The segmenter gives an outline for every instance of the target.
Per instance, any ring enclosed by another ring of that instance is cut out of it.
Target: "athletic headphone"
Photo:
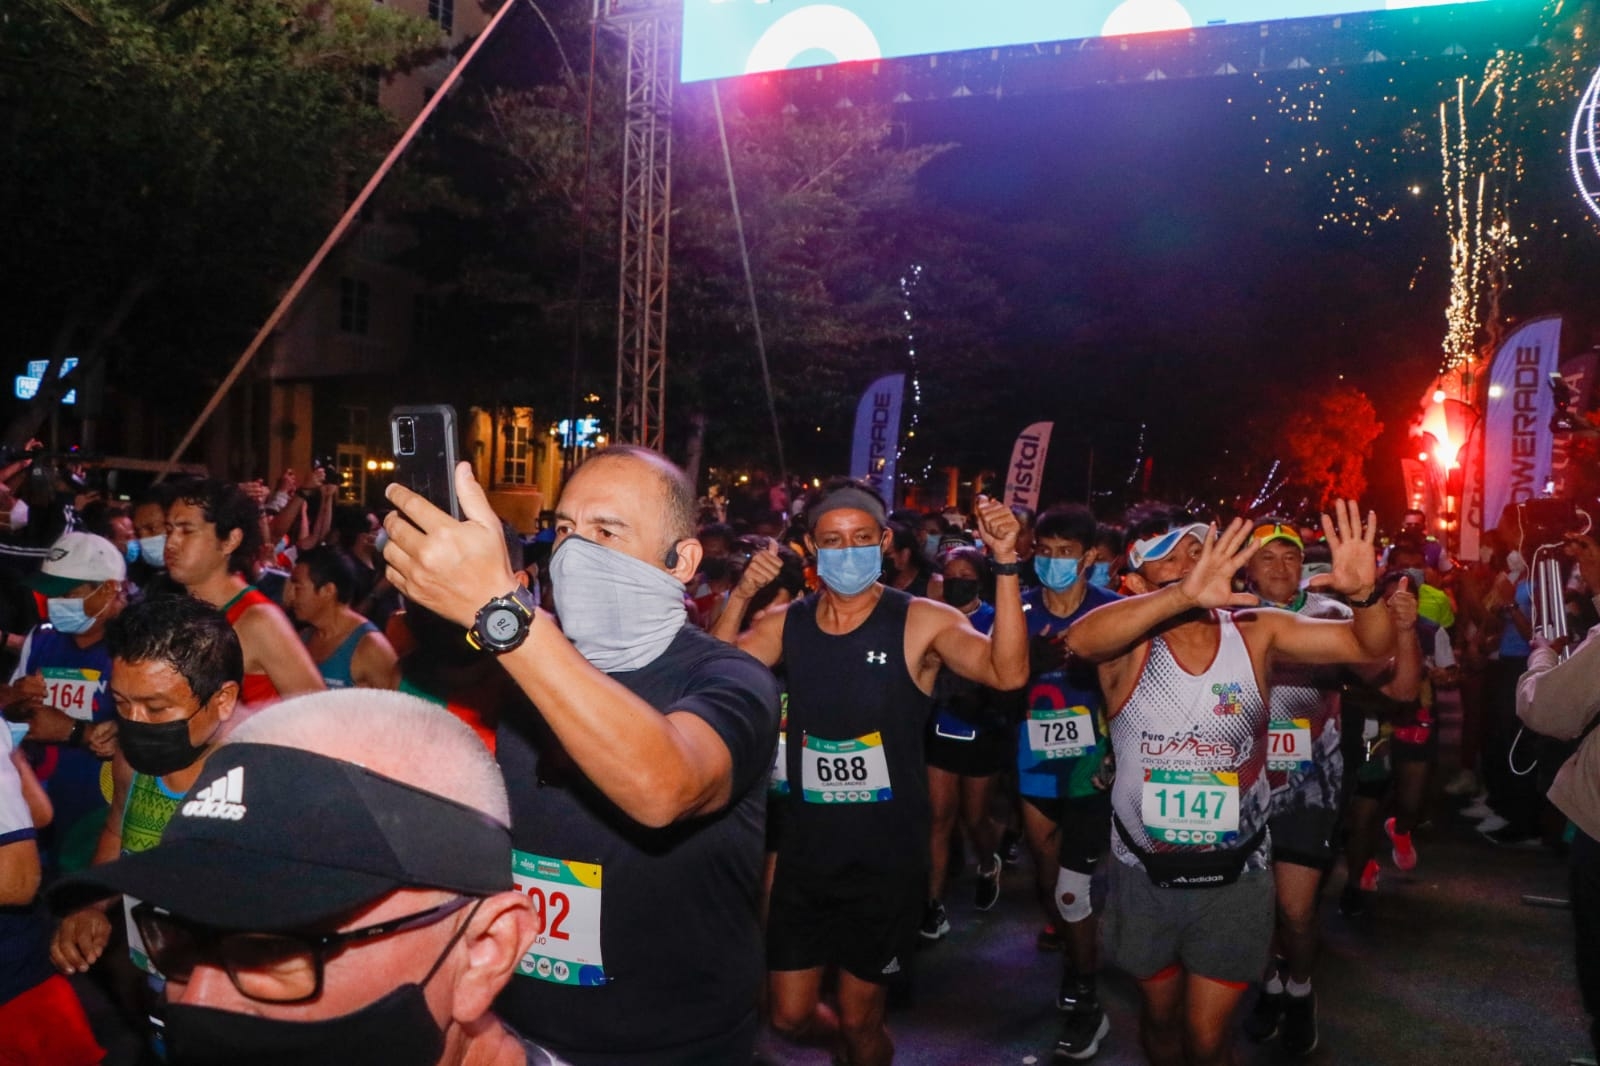
[[[679,565],[680,557],[677,548],[677,542],[671,547],[670,547],[664,558],[664,565],[669,570],[674,569]]]

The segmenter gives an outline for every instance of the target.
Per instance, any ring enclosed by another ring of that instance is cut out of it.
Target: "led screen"
[[[839,0],[830,4],[807,0],[685,0],[682,80],[693,81],[836,63],[1198,27],[1447,5],[1461,0],[1194,0]]]

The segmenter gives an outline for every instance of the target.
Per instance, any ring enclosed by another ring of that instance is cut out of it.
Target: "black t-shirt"
[[[511,715],[499,723],[497,752],[510,796],[515,851],[600,869],[600,985],[563,984],[518,972],[499,999],[497,1012],[512,1026],[574,1064],[750,1061],[756,996],[763,971],[758,913],[767,779],[776,745],[779,691],[771,672],[752,657],[687,625],[660,657],[639,670],[609,675],[661,712],[689,712],[705,720],[729,748],[733,769],[732,799],[725,810],[656,830],[639,825],[610,802],[577,770],[538,713]],[[549,885],[546,936],[566,918]],[[558,966],[572,981],[599,979],[594,969]],[[569,915],[577,929],[579,909]]]

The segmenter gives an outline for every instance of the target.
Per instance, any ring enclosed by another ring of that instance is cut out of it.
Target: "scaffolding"
[[[626,54],[626,104],[621,195],[615,439],[663,451],[666,386],[671,178],[671,126],[681,5],[667,0],[606,0],[606,25],[624,39]]]

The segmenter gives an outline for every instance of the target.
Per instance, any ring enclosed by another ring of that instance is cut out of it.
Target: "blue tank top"
[[[320,672],[328,688],[332,689],[356,686],[353,676],[353,657],[360,642],[369,634],[378,632],[377,627],[369,621],[363,621],[335,649],[328,657],[317,664]]]

